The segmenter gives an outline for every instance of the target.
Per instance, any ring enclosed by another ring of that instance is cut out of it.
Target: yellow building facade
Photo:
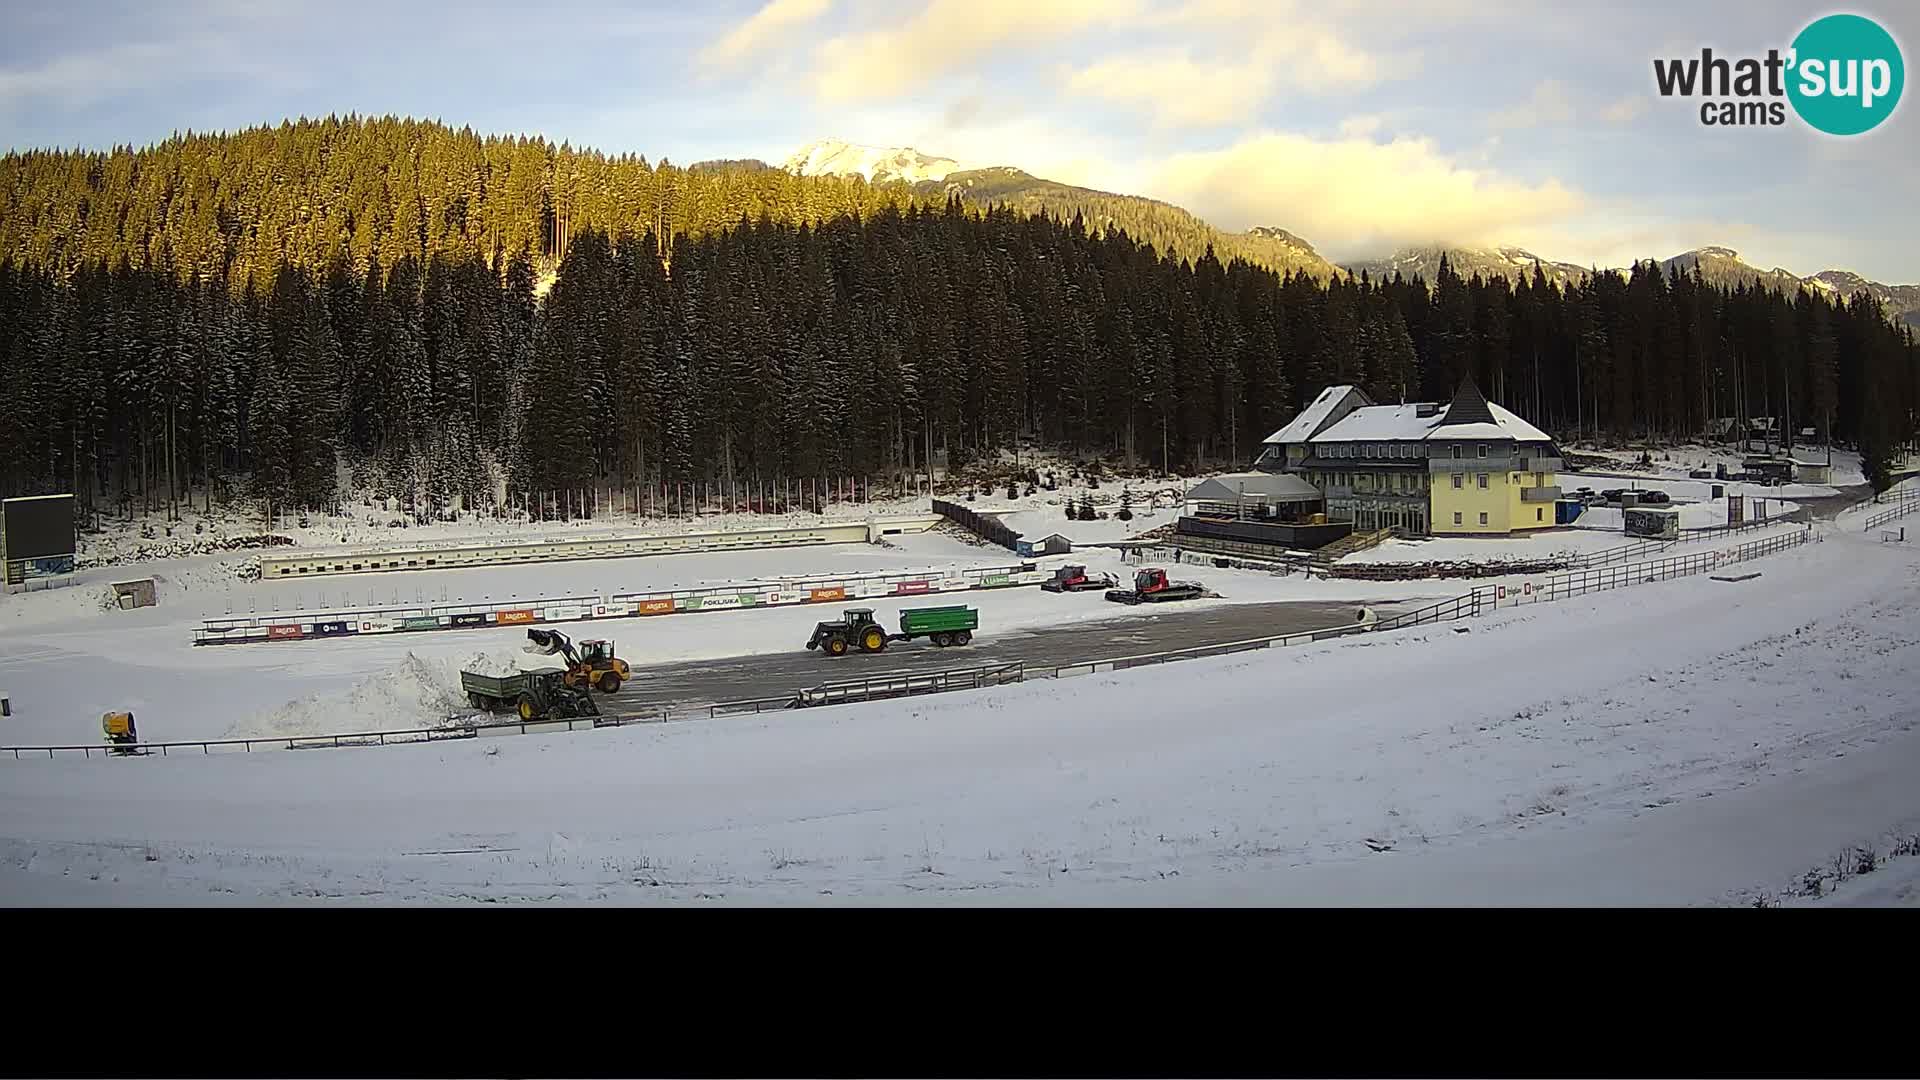
[[[1330,518],[1353,521],[1356,532],[1392,527],[1416,535],[1503,535],[1554,526],[1561,458],[1549,435],[1500,406],[1489,403],[1468,379],[1450,404],[1375,405],[1356,387],[1328,387],[1295,420],[1268,439],[1260,467],[1302,475],[1324,494]]]

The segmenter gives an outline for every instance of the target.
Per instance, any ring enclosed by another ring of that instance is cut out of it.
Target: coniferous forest
[[[722,163],[686,169],[409,121],[345,118],[175,139],[141,151],[9,153],[0,171],[0,495],[75,490],[88,506],[159,507],[241,493],[289,506],[331,505],[343,464],[364,491],[486,507],[502,472],[511,491],[921,472],[930,448],[964,456],[1029,439],[1174,467],[1241,462],[1326,383],[1358,383],[1377,400],[1447,399],[1462,376],[1558,436],[1691,438],[1720,416],[1773,416],[1859,446],[1882,478],[1890,448],[1914,441],[1920,409],[1920,352],[1871,298],[1719,288],[1647,263],[1561,288],[1545,280],[1463,279],[1443,265],[1435,281],[1312,277],[1237,260],[1177,259],[1134,241],[1122,221],[1095,233],[1081,219],[974,210],[905,188]]]

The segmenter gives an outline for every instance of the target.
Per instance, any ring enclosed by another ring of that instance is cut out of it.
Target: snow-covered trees
[[[0,259],[0,495],[74,488],[87,506],[173,507],[250,474],[250,490],[282,507],[330,503],[341,458],[356,464],[355,482],[428,511],[455,502],[487,506],[495,465],[507,466],[509,493],[694,485],[737,492],[764,483],[922,472],[930,453],[956,460],[1033,439],[1173,466],[1249,460],[1262,439],[1330,381],[1356,381],[1378,401],[1445,399],[1462,372],[1547,430],[1687,433],[1747,405],[1790,397],[1795,417],[1892,457],[1920,416],[1920,363],[1911,337],[1871,301],[1722,287],[1644,267],[1563,287],[1546,280],[1462,279],[1447,265],[1436,283],[1344,277],[1329,283],[1204,254],[1193,263],[1170,258],[1113,227],[967,209],[957,200],[813,221],[807,186],[769,177],[779,196],[751,217],[752,191],[665,166],[645,174],[660,200],[638,230],[569,226],[557,264],[532,230],[502,223],[496,244],[441,230],[445,213],[490,216],[494,208],[392,204],[375,244],[355,233],[330,251],[265,265],[159,245],[148,255],[49,267]],[[568,194],[568,221],[617,213],[595,183],[625,191],[620,169],[560,180],[522,173],[546,158],[516,150],[509,190]],[[666,237],[658,229],[710,221],[729,206],[730,225]]]

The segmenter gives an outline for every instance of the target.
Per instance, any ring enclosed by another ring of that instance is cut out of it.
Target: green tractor
[[[903,610],[901,614],[901,633],[891,633],[873,619],[873,610],[868,608],[846,609],[841,620],[818,623],[807,644],[809,651],[818,648],[829,658],[840,657],[855,649],[869,653],[882,653],[890,642],[926,637],[941,647],[968,645],[979,624],[977,610],[964,606],[941,607]]]

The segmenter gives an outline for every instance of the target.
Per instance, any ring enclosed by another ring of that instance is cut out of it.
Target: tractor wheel
[[[887,643],[887,637],[884,631],[877,627],[870,627],[863,633],[861,644],[863,650],[869,653],[878,653],[884,651]]]
[[[848,643],[843,636],[837,634],[828,638],[825,647],[825,653],[830,657],[840,657],[845,655],[848,650]]]
[[[936,632],[930,635],[930,638],[937,647],[948,647],[951,643],[951,636],[946,632]]]
[[[963,630],[956,632],[953,636],[954,645],[963,646],[970,644],[971,639],[971,631]]]
[[[612,694],[617,692],[621,684],[621,679],[618,673],[611,671],[606,671],[600,677],[598,683],[599,690],[606,694]]]
[[[529,721],[535,719],[538,713],[537,705],[533,697],[527,694],[522,694],[517,701],[517,713],[523,721]]]
[[[490,703],[488,699],[477,693],[469,693],[469,698],[470,704],[474,709],[484,711],[490,711]]]

